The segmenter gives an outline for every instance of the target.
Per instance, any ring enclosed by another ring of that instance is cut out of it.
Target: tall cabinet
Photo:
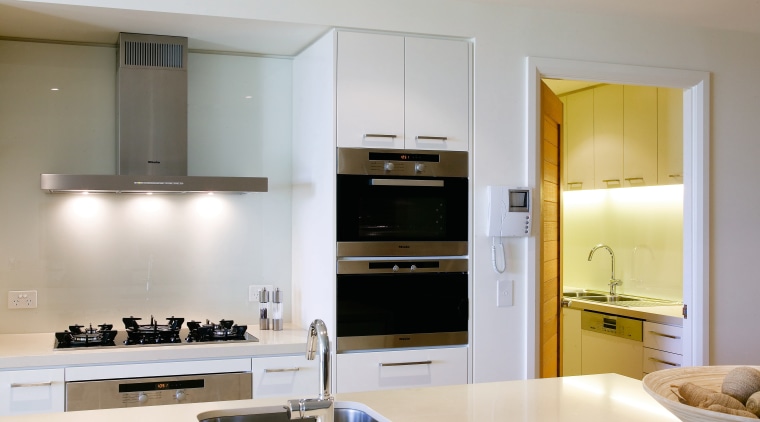
[[[325,321],[333,348],[333,391],[344,392],[371,389],[466,383],[468,378],[469,347],[450,348],[390,349],[335,355],[336,333],[336,147],[449,150],[469,150],[471,123],[471,44],[464,40],[336,30],[327,34],[304,51],[294,61],[294,90],[292,232],[293,321],[306,326],[317,317]],[[378,365],[402,361],[432,362],[436,365]]]

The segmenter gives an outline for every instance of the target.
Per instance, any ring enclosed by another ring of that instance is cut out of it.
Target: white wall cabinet
[[[649,322],[645,321],[643,325],[643,337],[644,347],[643,366],[642,370],[644,375],[651,372],[663,369],[669,369],[682,366],[682,327]]]
[[[22,370],[8,371],[0,371],[0,415],[12,415],[30,413],[40,413],[63,412],[65,399],[64,372],[63,368]]]
[[[682,183],[683,153],[683,121],[682,90],[676,89],[621,85],[603,85],[563,96],[565,107],[565,189],[570,190],[646,186]]]
[[[337,36],[337,105],[337,146],[342,147],[455,150],[469,150],[469,89],[470,83],[469,44],[464,41],[345,31],[338,31]]]
[[[315,397],[319,392],[318,360],[307,360],[303,354],[288,356],[277,356],[257,357],[252,359],[253,391],[253,398],[275,397],[302,398]]]
[[[467,371],[467,347],[454,347],[450,348],[437,348],[337,354],[337,392],[341,393],[411,387],[419,387],[462,384],[466,384],[468,380]]]

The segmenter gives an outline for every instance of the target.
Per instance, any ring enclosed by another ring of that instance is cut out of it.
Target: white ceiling
[[[36,1],[0,0],[0,37],[42,39],[81,42],[115,44],[118,32],[124,31],[189,37],[190,49],[284,55],[294,55],[328,29],[322,26],[254,21],[243,19],[225,18],[185,15],[182,20],[168,14],[125,11],[114,13],[112,8],[73,7]],[[542,9],[547,8],[569,12],[637,16],[706,27],[760,33],[760,0],[637,0],[633,1],[611,0],[459,0],[468,2],[487,3]]]

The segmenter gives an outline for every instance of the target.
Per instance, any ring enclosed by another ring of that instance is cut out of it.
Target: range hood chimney
[[[41,188],[51,193],[67,192],[158,193],[219,192],[233,193],[264,192],[268,191],[268,179],[259,177],[231,177],[187,176],[187,38],[179,37],[121,33],[119,37],[118,90],[118,151],[116,175],[41,174]]]

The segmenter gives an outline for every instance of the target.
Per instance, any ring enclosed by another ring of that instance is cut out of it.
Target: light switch
[[[514,284],[512,280],[497,280],[497,307],[509,307],[513,306],[513,284]]]

